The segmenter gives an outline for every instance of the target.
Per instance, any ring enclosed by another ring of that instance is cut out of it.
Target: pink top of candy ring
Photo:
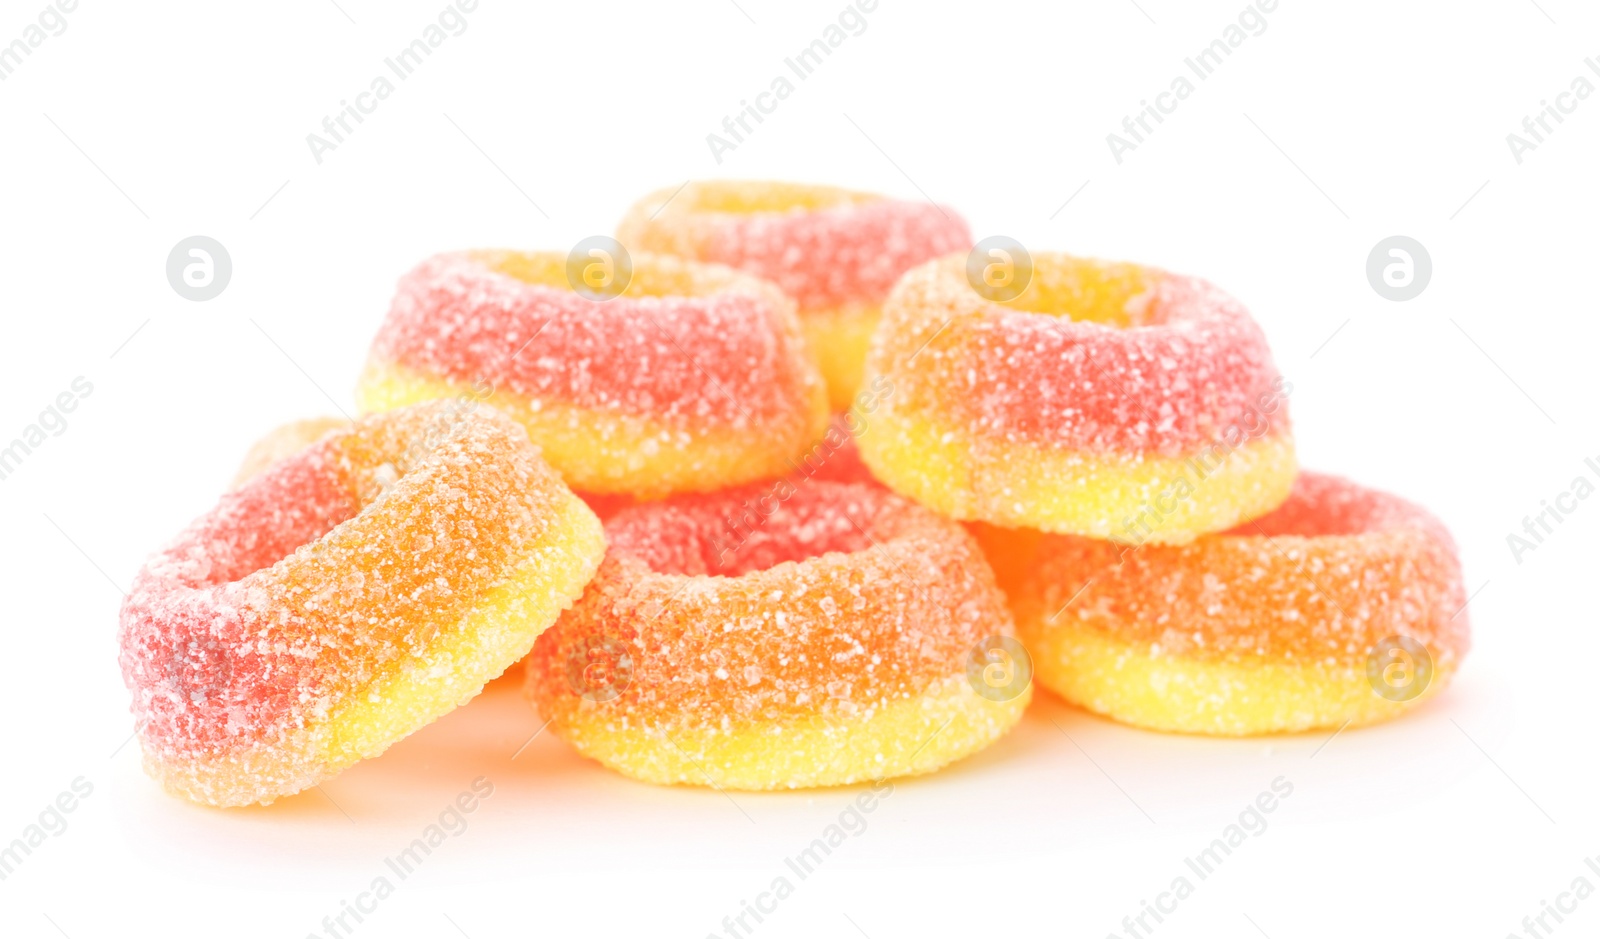
[[[372,356],[465,384],[485,383],[516,395],[588,409],[607,410],[680,424],[707,420],[734,425],[789,415],[806,395],[798,390],[821,381],[805,369],[809,362],[791,312],[776,291],[729,271],[726,276],[747,282],[703,296],[620,296],[598,302],[565,287],[531,283],[498,271],[480,254],[454,253],[428,259],[401,279],[390,312],[372,344]],[[634,265],[652,262],[640,255]]]
[[[1438,518],[1421,506],[1393,494],[1360,486],[1342,477],[1303,470],[1296,478],[1291,494],[1285,502],[1268,514],[1216,536],[1287,538],[1369,538],[1389,535],[1418,534],[1453,551],[1454,541],[1448,530]]]
[[[966,256],[953,256],[910,271],[886,305],[886,320],[878,336],[892,336],[885,351],[913,387],[906,398],[939,413],[960,415],[973,434],[988,439],[1034,443],[1098,453],[1141,453],[1172,457],[1185,455],[1229,437],[1229,444],[1288,431],[1287,385],[1280,377],[1262,331],[1239,302],[1203,280],[1145,269],[1146,287],[1125,301],[1126,324],[1115,325],[1020,309],[984,300],[966,280]],[[1054,262],[1048,255],[1035,258],[1035,270]]]
[[[969,227],[954,211],[930,204],[885,199],[808,212],[728,214],[717,221],[704,258],[741,269],[775,282],[805,309],[828,308],[852,303],[879,304],[884,299],[903,272],[927,260],[972,247]]]

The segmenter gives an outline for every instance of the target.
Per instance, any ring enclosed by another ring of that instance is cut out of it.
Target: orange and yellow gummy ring
[[[792,301],[771,285],[725,267],[645,254],[632,256],[632,276],[620,295],[604,300],[582,295],[569,285],[564,254],[479,251],[441,255],[424,262],[402,279],[387,319],[376,336],[356,394],[363,410],[376,411],[437,398],[475,396],[521,422],[547,459],[574,488],[588,493],[653,498],[684,491],[706,491],[781,474],[827,427],[826,392],[795,318]]]
[[[601,524],[540,458],[521,427],[488,409],[466,410],[441,402],[368,417],[271,466],[222,500],[146,563],[121,610],[120,659],[149,773],[175,794],[215,807],[262,803],[303,790],[390,745],[468,700],[531,648],[536,637],[580,594],[605,553]]]
[[[1034,255],[1031,280],[1012,300],[987,300],[967,281],[967,256],[950,256],[908,271],[886,303],[866,369],[869,380],[887,377],[896,389],[859,445],[866,464],[888,486],[954,518],[1140,543],[1185,541],[1205,532],[1222,530],[1270,510],[1285,498],[1297,471],[1285,397],[1293,389],[1279,376],[1262,332],[1239,303],[1204,281],[1131,264],[1101,262],[1057,254]]]
[[[618,238],[631,249],[668,253],[733,266],[773,282],[798,301],[801,323],[820,363],[834,411],[847,410],[861,381],[863,361],[884,300],[901,273],[924,261],[972,247],[967,223],[950,208],[823,186],[778,182],[718,180],[696,181],[652,193],[635,203],[618,228]]]
[[[553,731],[585,755],[640,780],[757,790],[834,785],[928,772],[989,745],[1016,723],[1031,695],[1025,676],[1002,694],[980,694],[968,678],[973,648],[994,635],[1011,635],[1009,612],[978,547],[959,526],[874,485],[815,481],[798,485],[755,486],[708,496],[687,496],[627,509],[607,522],[608,555],[584,596],[535,646],[526,675],[530,697]]]
[[[1462,574],[1452,538],[1436,518],[1410,502],[1333,477],[1303,472],[1286,502],[1274,512],[1228,532],[1205,536],[1185,545],[1123,546],[1082,537],[985,530],[986,545],[1014,538],[1032,560],[996,559],[1012,567],[1006,581],[1022,640],[1032,657],[1037,681],[1070,702],[1126,723],[1161,730],[1220,735],[1244,735],[1368,724],[1397,716],[1446,687],[1471,644]]]

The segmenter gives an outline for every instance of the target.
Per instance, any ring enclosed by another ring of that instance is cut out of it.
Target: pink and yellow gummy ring
[[[618,239],[633,250],[662,252],[736,267],[773,282],[798,301],[800,319],[826,379],[833,410],[846,411],[861,382],[863,361],[882,303],[901,274],[921,262],[972,247],[971,234],[964,220],[946,207],[821,186],[779,182],[722,180],[698,181],[652,193],[635,203],[618,228]]]
[[[540,633],[580,594],[605,553],[601,524],[539,457],[520,426],[486,408],[470,412],[442,402],[366,418],[275,464],[230,494],[147,562],[123,606],[120,619],[120,659],[149,773],[173,793],[213,807],[264,803],[303,790],[384,749],[467,700],[529,650]]]
[[[792,302],[773,286],[728,268],[644,253],[632,256],[632,278],[620,295],[602,301],[579,294],[568,283],[564,254],[479,251],[436,256],[403,277],[389,314],[375,339],[356,393],[359,407],[374,412],[436,398],[474,396],[517,419],[570,486],[588,493],[653,498],[684,491],[707,491],[780,474],[827,426],[826,392],[794,315]]]
[[[1270,510],[1285,498],[1297,471],[1286,403],[1291,387],[1279,376],[1262,332],[1239,302],[1203,281],[1136,265],[1041,253],[1032,258],[1032,279],[1014,300],[988,301],[967,281],[967,256],[951,256],[916,268],[903,278],[886,304],[867,365],[868,380],[887,376],[896,390],[859,444],[863,459],[880,481],[953,518],[1139,543],[1185,541],[1205,532],[1221,530]]]
[[[1159,730],[1219,735],[1261,734],[1367,724],[1395,717],[1446,687],[1471,645],[1462,574],[1452,538],[1437,519],[1416,505],[1335,477],[1303,472],[1278,510],[1228,532],[1205,536],[1185,545],[1124,546],[1076,536],[1044,535],[1031,544],[1032,560],[1009,591],[1021,639],[1032,656],[1037,680],[1069,702],[1126,723]]]
[[[607,522],[608,556],[583,598],[537,643],[527,666],[529,695],[553,731],[585,755],[628,776],[651,782],[755,790],[825,786],[930,772],[987,746],[1017,722],[1032,693],[1025,675],[1000,695],[982,694],[968,680],[972,650],[989,636],[1012,634],[1010,616],[979,548],[959,526],[874,485],[814,481],[797,486],[755,486],[707,496],[687,496],[627,509]]]

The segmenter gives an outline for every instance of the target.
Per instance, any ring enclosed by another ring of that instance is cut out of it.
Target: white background
[[[1595,387],[1598,95],[1517,165],[1504,137],[1600,56],[1600,13],[1577,0],[1336,4],[1290,0],[1120,166],[1104,139],[1232,21],[1244,3],[1186,0],[941,4],[890,0],[720,166],[704,138],[837,16],[843,0],[569,4],[489,1],[320,166],[304,139],[434,19],[443,2],[85,3],[0,86],[0,439],[9,440],[78,375],[95,386],[68,424],[1,484],[0,840],[9,841],[79,775],[95,791],[0,888],[0,935],[304,937],[360,890],[475,776],[490,777],[496,794],[356,931],[359,937],[706,936],[761,891],[848,803],[850,791],[765,795],[645,787],[601,770],[546,733],[510,760],[537,725],[515,688],[501,686],[373,761],[270,809],[212,812],[166,797],[141,773],[113,638],[121,594],[146,554],[212,504],[250,442],[279,421],[352,408],[350,391],[398,275],[433,251],[472,246],[555,248],[607,232],[643,191],[716,175],[805,179],[938,201],[962,210],[977,234],[1199,273],[1237,293],[1262,321],[1287,376],[1303,463],[1416,498],[1448,521],[1464,552],[1475,646],[1453,688],[1407,720],[1363,731],[1235,741],[1156,735],[1109,724],[1041,697],[1020,728],[991,750],[930,778],[902,782],[855,836],[758,927],[757,936],[1106,935],[1155,895],[1276,776],[1294,784],[1263,835],[1252,839],[1157,928],[1156,936],[1507,935],[1577,878],[1600,847],[1593,783],[1599,499],[1591,499],[1518,565],[1505,538],[1600,456]],[[1409,303],[1381,300],[1363,274],[1368,250],[1393,233],[1420,239],[1434,259],[1432,284]],[[232,253],[233,282],[211,302],[181,300],[163,275],[171,246],[194,233],[218,238]],[[19,37],[44,2],[0,2],[0,43]],[[1587,899],[1557,932],[1600,931],[1600,899]]]

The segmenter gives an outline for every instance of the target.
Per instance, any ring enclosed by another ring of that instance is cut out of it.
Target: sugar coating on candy
[[[1461,574],[1452,539],[1436,518],[1409,502],[1330,476],[1302,472],[1285,505],[1252,523],[1181,546],[1119,546],[1071,536],[1048,536],[1040,547],[1033,588],[1039,590],[1043,605],[1062,604],[1088,581],[1089,585],[1061,618],[1103,629],[1122,639],[1172,654],[1207,658],[1363,661],[1377,641],[1392,635],[1409,635],[1450,657],[1466,652],[1469,632]]]
[[[356,396],[364,409],[378,410],[439,397],[468,393],[494,404],[522,423],[550,461],[574,487],[599,495],[657,497],[680,491],[702,491],[774,475],[826,425],[826,392],[787,299],[771,285],[726,268],[659,256],[635,254],[628,291],[605,302],[586,298],[568,287],[562,255],[476,252],[435,256],[405,277],[372,350]]]
[[[298,453],[328,434],[351,426],[351,421],[341,417],[320,417],[290,422],[275,428],[252,445],[233,479],[233,487],[237,488],[260,474],[275,462]]]
[[[861,439],[861,456],[874,475],[892,488],[954,518],[1130,542],[1182,542],[1265,513],[1285,499],[1297,470],[1286,398],[1292,389],[1277,373],[1262,333],[1238,303],[1202,281],[1135,266],[1044,253],[1033,258],[1031,280],[1018,296],[1003,303],[984,299],[968,281],[965,255],[947,257],[908,271],[890,295],[866,365],[866,379],[895,388],[876,417],[878,429]]]
[[[1011,631],[1005,604],[977,547],[959,527],[875,486],[817,481],[797,485],[753,486],[712,496],[687,496],[625,510],[608,522],[609,555],[583,598],[536,644],[527,673],[531,697],[554,730],[586,753],[627,774],[653,780],[756,789],[824,785],[930,770],[995,740],[1020,714],[1023,698],[1001,704],[981,698],[965,684],[966,657],[981,638]],[[572,684],[573,669],[598,642],[628,656],[631,679],[612,700],[596,700]],[[953,723],[920,756],[915,753],[947,720]]]
[[[898,407],[929,410],[964,433],[1011,442],[1037,442],[1099,454],[1141,453],[1176,458],[1213,443],[1234,423],[1253,438],[1288,432],[1288,412],[1265,336],[1241,304],[1205,281],[1135,266],[1044,253],[1034,257],[1033,280],[1020,296],[1003,304],[984,301],[967,281],[965,256],[949,257],[911,271],[887,306],[871,368],[906,382]]]
[[[619,558],[638,560],[654,573],[697,576],[714,575],[730,578],[770,569],[785,562],[796,563],[832,553],[851,554],[873,547],[866,524],[877,525],[876,515],[887,507],[888,500],[868,502],[852,493],[809,487],[785,498],[786,487],[753,487],[732,494],[674,500],[614,518],[609,533],[610,551]]]
[[[1302,472],[1283,507],[1251,523],[1183,545],[1120,546],[1075,536],[1045,535],[1027,548],[1026,573],[1009,586],[1020,634],[1035,658],[1038,680],[1078,704],[1144,726],[1212,733],[1252,733],[1369,722],[1394,716],[1414,702],[1393,702],[1373,692],[1366,661],[1383,639],[1407,636],[1426,647],[1433,670],[1431,693],[1444,686],[1470,648],[1466,596],[1454,543],[1440,521],[1413,503],[1330,476]],[[991,530],[987,545],[1005,544],[1005,533]]]
[[[964,222],[947,209],[931,205],[880,199],[848,207],[809,212],[736,216],[720,227],[706,250],[706,259],[736,267],[773,281],[797,300],[802,311],[857,302],[881,303],[902,273],[925,260],[971,247],[971,235]]]
[[[604,551],[598,522],[540,459],[520,427],[492,411],[441,402],[367,418],[274,465],[234,492],[148,560],[121,611],[120,657],[149,771],[171,790],[206,805],[240,805],[294,793],[385,747],[466,700],[529,649],[535,637],[581,591]]]
[[[604,597],[609,581],[604,575],[568,621],[594,611],[608,625],[629,626],[655,654],[635,663],[635,680],[627,695],[636,704],[680,711],[690,704],[720,714],[805,713],[832,700],[868,705],[876,698],[912,696],[929,679],[961,669],[970,645],[1007,622],[987,569],[973,545],[952,525],[883,491],[864,486],[818,482],[796,490],[786,501],[762,485],[713,496],[681,497],[624,511],[608,523],[609,567],[632,569],[621,581],[634,596]],[[638,604],[664,600],[681,588],[673,608],[684,620],[640,623],[627,614]],[[853,687],[852,695],[828,694],[828,685]],[[731,683],[716,677],[717,668],[739,673]],[[751,666],[767,677],[747,682]]]
[[[861,460],[852,427],[864,427],[849,415],[835,414],[821,435],[796,457],[785,462],[788,471],[781,477],[789,485],[799,485],[809,481],[823,481],[877,484]],[[606,521],[623,510],[639,504],[643,500],[626,495],[576,491],[578,495],[602,521]],[[768,482],[768,486],[775,489],[784,484],[775,479]]]
[[[552,284],[555,255],[529,256],[503,252],[446,254],[427,260],[401,280],[391,311],[373,344],[374,357],[468,383],[486,382],[516,395],[585,408],[648,416],[678,427],[709,420],[751,431],[759,422],[796,413],[807,389],[819,381],[805,366],[784,300],[750,279],[665,258],[635,257],[636,289],[643,290],[652,267],[670,268],[682,278],[663,287],[685,291],[679,295],[624,295],[603,301],[580,296],[562,281]]]
[[[774,282],[799,302],[800,321],[827,384],[830,404],[835,411],[847,410],[862,381],[862,372],[881,304],[900,275],[921,262],[972,246],[968,225],[949,208],[821,186],[761,181],[702,181],[652,193],[635,204],[617,230],[619,239],[638,250],[657,251],[730,265]]]
[[[819,186],[757,181],[696,181],[679,189],[663,190],[639,200],[618,231],[625,244],[727,264],[772,281],[797,300],[802,312],[854,303],[879,304],[903,272],[921,262],[972,246],[971,234],[964,220],[948,208]]]

